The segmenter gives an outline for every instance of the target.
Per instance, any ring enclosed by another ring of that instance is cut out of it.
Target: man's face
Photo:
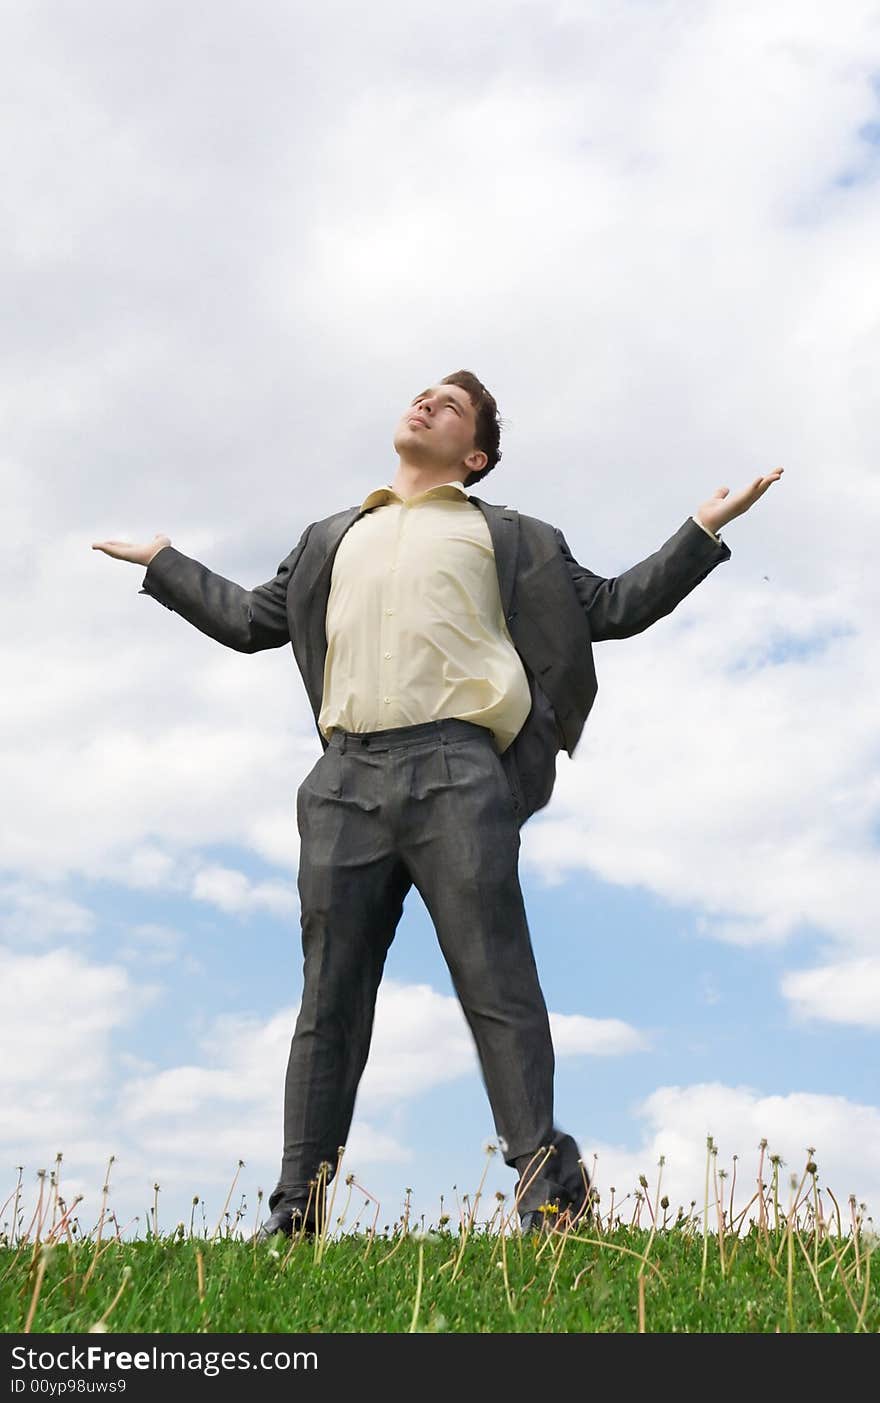
[[[442,384],[430,387],[416,396],[403,412],[395,431],[394,448],[405,461],[423,466],[434,466],[452,469],[456,476],[479,470],[488,462],[486,455],[474,448],[476,415],[467,392],[459,386]]]

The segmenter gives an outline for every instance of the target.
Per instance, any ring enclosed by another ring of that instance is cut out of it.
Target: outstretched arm
[[[273,579],[248,591],[173,548],[168,537],[156,537],[152,547],[134,546],[121,542],[96,543],[93,547],[115,557],[148,566],[140,592],[150,595],[216,641],[239,652],[250,653],[281,646],[290,641],[287,613],[287,590],[310,531],[308,526],[293,551],[280,563]]]
[[[674,535],[657,551],[616,577],[606,578],[594,573],[575,560],[561,531],[554,529],[579,600],[586,614],[592,641],[629,637],[639,633],[670,612],[717,565],[730,557],[729,546],[719,540],[717,544],[692,518],[688,518]]]
[[[720,538],[710,535],[735,517],[744,513],[785,470],[779,468],[730,498],[726,486],[720,489],[657,551],[615,578],[601,577],[578,563],[574,558],[561,531],[554,529],[572,581],[589,623],[593,641],[633,636],[668,614],[720,563],[730,558],[730,549]]]

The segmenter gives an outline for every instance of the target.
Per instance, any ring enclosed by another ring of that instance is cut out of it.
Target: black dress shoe
[[[557,1215],[543,1212],[538,1210],[524,1212],[520,1216],[520,1227],[523,1235],[535,1235],[551,1232],[555,1226],[555,1220]]]
[[[543,1228],[543,1219],[544,1215],[537,1211],[527,1212],[520,1215],[520,1223],[521,1231],[523,1235],[540,1233]]]
[[[265,1242],[279,1234],[291,1238],[294,1232],[307,1238],[314,1238],[315,1234],[314,1224],[309,1221],[303,1224],[303,1209],[279,1205],[263,1223],[251,1239],[258,1242]]]
[[[543,1212],[539,1209],[520,1213],[520,1227],[523,1235],[532,1234],[551,1233],[559,1226],[563,1232],[572,1226],[576,1229],[585,1226],[591,1219],[591,1209],[589,1205],[580,1212],[573,1204],[560,1209],[556,1212]]]

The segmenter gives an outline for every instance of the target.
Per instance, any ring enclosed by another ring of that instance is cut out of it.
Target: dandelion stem
[[[131,1267],[125,1267],[123,1270],[123,1278],[116,1294],[100,1319],[98,1324],[104,1326],[118,1303],[127,1286],[131,1273]]]
[[[415,1333],[416,1331],[422,1292],[424,1244],[421,1240],[418,1245],[418,1267],[416,1291],[413,1313],[409,1329],[409,1333]]]
[[[45,1272],[48,1264],[49,1250],[44,1246],[39,1258],[34,1288],[24,1328],[24,1333],[30,1333],[36,1311]]]
[[[237,1169],[236,1170],[222,1210],[219,1217],[212,1237],[212,1241],[219,1235],[222,1222],[228,1208],[229,1203],[242,1167],[244,1167],[244,1161],[239,1160]]]
[[[714,1141],[710,1135],[707,1139],[707,1150],[705,1180],[703,1230],[703,1247],[699,1296],[702,1298],[704,1292],[708,1258],[708,1215],[709,1193],[709,1179],[712,1147]]]
[[[853,1239],[853,1244],[856,1278],[857,1283],[861,1283],[861,1269],[859,1243],[859,1219],[856,1210],[856,1202],[855,1195],[850,1195],[849,1201],[851,1212]]]

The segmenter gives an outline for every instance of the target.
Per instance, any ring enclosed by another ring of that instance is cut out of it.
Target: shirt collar
[[[401,502],[405,500],[397,494],[391,485],[385,485],[370,492],[362,502],[360,510],[364,511],[376,506],[383,505],[392,502]],[[436,485],[415,495],[419,498],[431,496],[443,496],[451,500],[457,496],[469,500],[469,496],[461,481],[458,480]]]

